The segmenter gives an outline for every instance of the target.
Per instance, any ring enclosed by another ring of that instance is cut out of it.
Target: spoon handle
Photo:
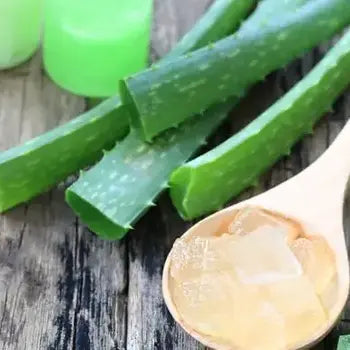
[[[345,192],[349,178],[350,172],[350,120],[333,143],[321,157],[306,169],[297,175],[278,186],[260,195],[249,200],[250,203],[263,206],[267,208],[285,213],[293,217],[302,218],[313,223],[317,222],[319,228],[331,232],[342,231],[342,223]]]

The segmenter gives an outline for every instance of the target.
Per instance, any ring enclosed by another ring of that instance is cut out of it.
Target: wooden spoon
[[[329,320],[316,336],[312,334],[304,346],[308,347],[323,338],[330,330],[336,322],[344,307],[347,299],[349,288],[349,266],[343,227],[343,210],[345,194],[350,172],[350,122],[348,122],[338,137],[327,151],[319,159],[298,175],[264,193],[220,211],[199,222],[183,235],[212,235],[222,232],[222,226],[233,220],[237,209],[247,206],[257,206],[283,215],[300,223],[306,233],[311,233],[323,236],[335,253],[338,276],[338,293],[336,302],[329,315]],[[168,282],[171,251],[165,263],[163,274],[163,294],[167,307],[174,318],[187,332],[203,344],[218,349],[228,349],[215,343],[211,339],[200,334],[186,326],[177,311],[172,299]]]

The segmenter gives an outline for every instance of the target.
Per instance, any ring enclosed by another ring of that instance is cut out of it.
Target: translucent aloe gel
[[[42,0],[0,0],[0,69],[6,69],[17,65],[25,61],[35,52],[39,45],[41,21],[41,16]]]
[[[57,84],[70,91],[77,94],[92,97],[108,97],[118,92],[118,82],[121,78],[141,70],[147,64],[148,56],[152,7],[152,0],[47,0],[44,42],[44,64],[49,75]]]

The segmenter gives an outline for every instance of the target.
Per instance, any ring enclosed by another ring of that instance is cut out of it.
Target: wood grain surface
[[[143,217],[132,232],[122,242],[103,242],[86,229],[75,216],[64,201],[64,190],[71,179],[47,193],[0,216],[0,349],[13,350],[36,349],[121,349],[195,350],[204,348],[187,335],[175,324],[165,308],[161,293],[161,274],[163,262],[175,238],[182,234],[191,224],[182,222],[172,206],[166,193],[159,200],[159,204]],[[0,151],[22,142],[72,118],[85,109],[85,101],[58,88],[45,76],[39,54],[29,62],[15,69],[0,73]],[[313,135],[306,138],[295,147],[291,155],[282,160],[268,173],[263,176],[257,189],[245,192],[238,200],[272,187],[297,173],[317,158],[329,145],[341,129],[350,114],[350,92],[339,99],[334,108],[318,125]],[[329,45],[315,50],[283,70],[271,75],[265,82],[254,88],[250,94],[233,113],[231,118],[210,141],[211,147],[235,132],[285,92],[315,64]],[[164,54],[193,24],[210,3],[210,0],[157,0],[155,6],[152,53],[153,60]],[[338,335],[350,332],[350,311],[349,306],[334,330],[315,350],[335,350]],[[345,209],[345,229],[350,232],[350,211]]]

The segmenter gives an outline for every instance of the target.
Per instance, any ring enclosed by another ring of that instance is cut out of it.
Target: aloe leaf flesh
[[[279,100],[256,119],[238,133],[216,148],[178,168],[171,176],[170,185],[170,191],[172,200],[180,214],[187,219],[192,219],[221,208],[228,201],[243,190],[257,182],[259,176],[284,155],[289,154],[291,147],[304,135],[311,132],[314,125],[331,107],[336,99],[350,83],[350,30],[330,51],[312,71]]]
[[[154,136],[167,129],[178,125],[186,119],[231,96],[239,97],[250,85],[262,79],[271,72],[285,65],[293,58],[300,55],[310,48],[329,37],[350,23],[350,0],[263,0],[250,18],[246,20],[237,32],[215,43],[185,55],[168,60],[125,79],[120,81],[120,95],[124,104],[128,105],[133,124],[139,131],[144,140],[151,141]],[[272,10],[273,4],[277,9]]]
[[[112,210],[113,206],[108,201],[113,195],[108,194],[104,194],[106,201],[99,204],[94,198],[92,199],[87,187],[84,188],[84,180],[86,173],[70,188],[66,191],[66,197],[68,202],[71,206],[83,219],[86,224],[101,237],[111,239],[120,239],[132,225],[146,210],[154,201],[154,199],[164,188],[171,167],[175,166],[176,162],[173,162],[171,153],[167,154],[163,152],[163,157],[157,157],[157,165],[158,176],[153,179],[152,188],[157,190],[153,192],[149,192],[149,183],[147,176],[149,169],[139,170],[138,185],[137,183],[138,193],[147,193],[147,198],[143,196],[140,200],[136,197],[132,186],[120,186],[120,191],[126,190],[123,193],[123,203],[133,203],[133,205],[124,206],[119,208],[116,212]],[[138,164],[137,152],[137,148],[145,146],[157,149],[158,145],[157,139],[150,145],[144,142],[137,132],[132,132],[107,155],[111,160],[99,163],[92,169],[96,174],[100,174],[105,169],[113,169],[118,172],[120,178],[130,178],[130,170],[122,164],[121,166],[111,164],[112,157],[134,159]],[[100,177],[89,178],[89,184],[98,190],[97,197],[107,190],[103,190],[103,184],[107,177],[98,176]],[[201,116],[197,121],[199,123],[201,118],[210,118],[216,127],[217,123],[216,118],[217,113],[215,109],[210,109]],[[259,8],[264,17],[261,18],[254,13],[253,15],[256,21],[260,23],[269,12],[269,6]],[[200,147],[201,143],[199,141],[197,144],[193,143],[193,150],[184,154],[182,159],[183,163]],[[265,5],[270,5],[272,10],[276,4],[276,0],[265,0]],[[181,143],[177,141],[177,148],[182,149],[182,142],[188,142],[181,138]],[[286,7],[286,11],[290,10],[292,6],[287,2],[283,2]],[[216,128],[210,127],[209,126],[207,136]],[[168,135],[177,135],[176,128]],[[124,147],[124,143],[130,145],[136,145],[133,147]],[[113,194],[118,202],[119,195]],[[221,113],[227,115],[228,113],[221,109]],[[232,101],[232,107],[236,101]],[[124,154],[126,149],[127,151],[127,156]],[[124,219],[129,217],[129,221]],[[164,144],[165,139],[161,140]],[[192,138],[193,134],[188,136]],[[278,8],[282,11],[282,7]]]
[[[76,171],[95,162],[102,157],[102,149],[109,149],[114,146],[116,139],[124,137],[128,131],[128,111],[121,103],[119,97],[114,97],[105,101],[96,107],[69,122],[23,144],[0,153],[0,213],[20,203],[24,202],[45,191]]]
[[[337,350],[350,350],[350,335],[344,335],[339,338],[339,340]]]
[[[132,223],[136,221],[148,208],[154,205],[154,201],[161,191],[166,188],[171,172],[179,166],[193,154],[195,150],[205,143],[207,137],[226,117],[232,106],[231,101],[214,108],[199,120],[185,122],[177,129],[168,131],[156,139],[155,143],[151,145],[144,142],[140,139],[134,130],[120,143],[111,151],[106,153],[102,160],[94,167],[80,176],[79,180],[66,190],[66,199],[69,204],[86,224],[103,239],[121,239],[131,227]]]

